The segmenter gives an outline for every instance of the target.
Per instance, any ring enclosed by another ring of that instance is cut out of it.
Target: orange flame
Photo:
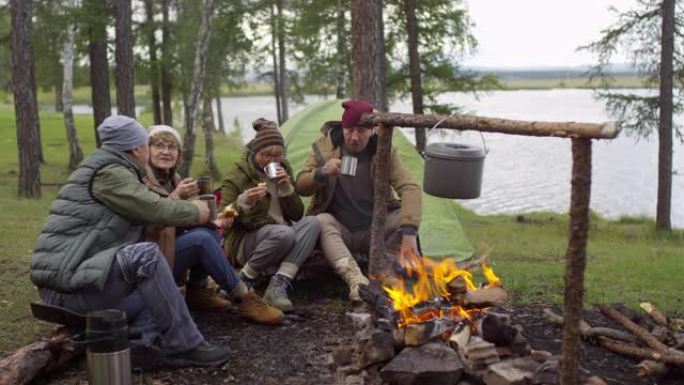
[[[417,314],[414,310],[415,306],[439,297],[452,301],[452,292],[449,291],[448,284],[458,278],[463,280],[466,290],[476,292],[477,288],[473,281],[473,277],[471,272],[459,268],[453,259],[448,258],[440,261],[436,261],[426,257],[420,257],[412,253],[408,254],[400,256],[400,261],[406,273],[410,280],[395,276],[388,284],[383,287],[391,300],[394,308],[399,314],[401,319],[398,323],[398,327],[404,327],[409,324],[425,322],[437,318],[447,317],[470,321],[472,326],[473,315],[480,313],[483,309],[466,309],[459,305],[451,306],[447,308],[439,307],[424,310]],[[482,265],[483,273],[488,283],[486,287],[501,286],[501,281],[495,274],[492,268],[488,266],[483,261]]]

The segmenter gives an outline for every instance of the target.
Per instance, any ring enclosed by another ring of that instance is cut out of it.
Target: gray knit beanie
[[[123,115],[115,115],[106,118],[97,128],[102,145],[106,145],[122,151],[132,150],[148,143],[148,133],[142,125],[134,119]]]

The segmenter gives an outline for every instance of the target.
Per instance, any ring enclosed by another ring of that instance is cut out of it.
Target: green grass
[[[254,83],[236,87],[223,86],[221,92],[221,96],[250,96],[273,95],[272,85],[265,83]],[[137,105],[149,105],[152,99],[150,87],[147,85],[137,85],[134,92]],[[91,91],[89,87],[80,87],[73,90],[73,104],[89,105],[91,102]],[[39,90],[38,95],[38,101],[39,105],[52,108],[54,104],[54,94],[53,90]],[[7,103],[12,103],[11,94],[0,94],[0,102]],[[113,87],[110,92],[112,104],[114,107],[116,103],[116,91]]]
[[[0,106],[0,235],[0,355],[37,338],[49,327],[31,319],[28,303],[38,298],[27,276],[32,247],[60,184],[67,176],[67,148],[61,114],[41,113],[43,146],[47,163],[41,169],[43,198],[39,200],[17,199],[17,172],[16,136],[12,106]],[[684,315],[683,299],[684,283],[680,276],[684,269],[684,231],[678,230],[669,235],[656,234],[653,221],[640,218],[623,218],[617,221],[608,221],[592,215],[586,278],[586,304],[620,302],[636,307],[640,301],[650,301],[669,314]],[[480,253],[491,250],[492,264],[516,303],[536,302],[561,302],[563,294],[564,255],[567,244],[567,216],[549,213],[526,214],[523,218],[504,215],[480,216],[461,208],[458,214],[469,237]],[[225,171],[230,163],[240,154],[239,138],[236,134],[216,136],[216,157],[220,168]],[[76,122],[80,143],[87,155],[94,147],[92,120],[90,116],[76,115]],[[203,153],[203,138],[199,134],[192,175],[204,174]],[[145,125],[151,121],[148,113],[140,118]],[[340,306],[335,301],[329,306]]]
[[[621,302],[636,308],[640,302],[648,301],[672,314],[684,315],[684,299],[680,296],[684,289],[684,282],[681,278],[681,273],[684,269],[684,231],[678,229],[671,234],[659,234],[654,231],[654,223],[651,219],[625,218],[618,221],[609,221],[592,214],[587,255],[587,267],[585,277],[585,304]],[[554,213],[541,213],[527,214],[520,220],[515,216],[478,216],[461,208],[459,215],[468,236],[480,254],[490,250],[495,270],[512,293],[513,300],[519,302],[563,302],[563,280],[568,230],[568,216]]]

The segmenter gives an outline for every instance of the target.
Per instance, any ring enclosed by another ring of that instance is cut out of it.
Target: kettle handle
[[[426,146],[429,141],[429,137],[432,130],[436,128],[447,119],[448,119],[457,115],[457,113],[452,113],[452,114],[443,118],[436,123],[429,129],[427,130],[426,137]],[[480,134],[483,145],[483,150],[485,154],[485,155],[489,153],[489,150],[486,144],[485,138],[484,137],[481,131],[476,131]],[[421,154],[425,159],[425,153],[423,152]]]

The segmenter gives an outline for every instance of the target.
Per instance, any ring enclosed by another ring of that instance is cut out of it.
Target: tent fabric
[[[454,209],[457,204],[454,200],[434,197],[423,193],[422,212],[422,222],[419,230],[421,247],[424,255],[436,259],[451,258],[460,261],[470,258],[474,253],[472,245],[468,239],[457,217]],[[285,138],[287,157],[296,173],[300,170],[311,151],[311,145],[320,133],[321,126],[327,121],[340,120],[343,110],[341,106],[341,100],[331,100],[314,103],[293,116],[281,126],[281,131]],[[394,130],[393,144],[399,152],[404,165],[413,175],[416,181],[422,185],[423,175],[423,160],[400,130]]]

